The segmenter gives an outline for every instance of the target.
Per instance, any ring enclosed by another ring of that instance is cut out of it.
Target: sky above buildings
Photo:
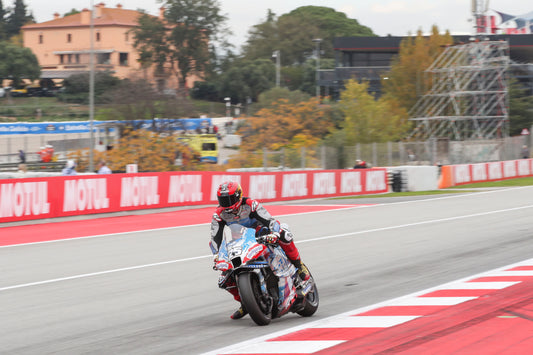
[[[434,23],[442,30],[449,30],[455,34],[473,34],[471,18],[471,0],[290,0],[271,0],[265,1],[243,0],[218,0],[223,13],[228,17],[227,23],[234,34],[229,39],[235,46],[237,50],[245,43],[249,30],[252,26],[265,20],[269,8],[277,15],[282,15],[302,6],[326,6],[347,14],[349,18],[356,19],[363,25],[371,28],[377,35],[384,36],[388,35],[401,36],[414,33],[419,29],[428,32]],[[32,11],[37,23],[52,20],[55,11],[62,15],[74,8],[78,10],[90,7],[91,0],[25,0],[28,9]],[[522,0],[492,0],[488,3],[490,9],[514,15],[518,15],[533,11],[533,2]],[[126,9],[142,9],[153,15],[157,15],[162,3],[155,0],[93,0],[94,5],[103,1],[107,7],[115,7],[119,2]],[[4,7],[10,7],[15,0],[3,0]]]

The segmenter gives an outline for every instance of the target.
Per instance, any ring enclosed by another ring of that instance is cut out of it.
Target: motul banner
[[[0,180],[0,222],[5,222],[122,211],[194,205],[217,205],[216,190],[219,184],[228,180],[238,181],[243,186],[244,194],[263,202],[380,193],[388,192],[386,169],[376,168],[373,169],[298,171],[263,173],[186,172],[141,173],[133,174],[91,175],[65,176]]]
[[[442,166],[441,176],[439,184],[439,188],[446,188],[452,186],[483,182],[533,176],[533,159],[523,159],[519,160],[513,160],[484,163]]]

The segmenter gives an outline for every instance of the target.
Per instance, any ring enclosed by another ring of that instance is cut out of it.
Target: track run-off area
[[[290,225],[303,258],[317,281],[321,303],[316,315],[307,319],[291,313],[264,327],[258,327],[248,316],[235,322],[228,317],[238,306],[229,293],[217,288],[218,273],[213,271],[209,246],[209,223],[214,207],[145,214],[106,217],[1,227],[0,233],[0,353],[43,354],[113,353],[118,354],[310,354],[430,353],[435,354],[528,354],[533,345],[533,187],[521,187],[405,200],[386,198],[300,201],[266,206],[272,214]]]

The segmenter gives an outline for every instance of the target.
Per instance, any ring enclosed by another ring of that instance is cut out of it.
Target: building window
[[[80,54],[75,54],[75,63],[78,64],[80,63]]]
[[[100,32],[97,32],[96,35],[96,41],[99,42],[100,42],[101,38],[101,36]]]
[[[129,42],[129,32],[126,32],[125,35],[125,41],[128,42]]]
[[[69,64],[72,63],[72,54],[68,54],[67,56],[68,60],[67,60]]]
[[[110,53],[98,53],[97,56],[97,64],[110,64]]]
[[[119,65],[122,66],[128,66],[128,53],[120,53],[119,56]]]
[[[67,34],[67,43],[71,43],[72,39],[72,34]]]
[[[43,42],[43,36],[41,33],[39,36],[38,42],[39,40],[39,44],[42,44]]]
[[[60,64],[64,64],[64,55],[62,54],[59,55],[60,63]]]

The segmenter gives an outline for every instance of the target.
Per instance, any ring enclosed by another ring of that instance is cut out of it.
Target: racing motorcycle
[[[237,224],[229,225],[232,240],[228,242],[224,239],[220,247],[218,259],[215,268],[223,272],[219,280],[219,287],[224,288],[228,285],[237,284],[242,303],[252,319],[258,325],[268,325],[272,319],[280,317],[289,312],[293,312],[305,317],[313,315],[319,307],[319,297],[317,287],[312,276],[308,281],[301,280],[294,265],[290,261],[277,243],[272,244],[267,242],[260,236],[256,237],[256,230]]]

